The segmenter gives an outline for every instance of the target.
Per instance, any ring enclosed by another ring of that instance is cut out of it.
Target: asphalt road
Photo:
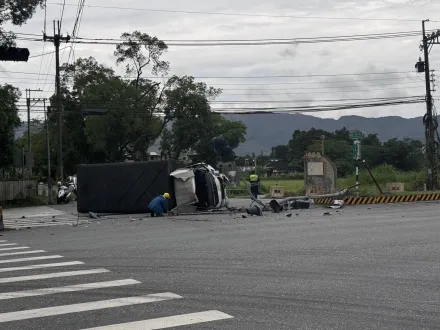
[[[86,329],[100,326],[154,319],[158,320],[135,324],[129,329],[162,329],[172,321],[184,323],[196,322],[194,316],[169,317],[193,313],[212,321],[178,327],[174,329],[440,329],[440,224],[438,203],[427,204],[386,205],[347,207],[324,217],[325,209],[317,207],[310,210],[293,212],[292,217],[281,214],[266,214],[262,217],[243,218],[239,215],[219,215],[153,219],[121,218],[114,217],[75,227],[68,226],[4,232],[0,244],[0,329]],[[72,263],[76,261],[85,263],[61,265],[57,267],[15,270],[9,268],[54,263]],[[42,278],[44,274],[86,270],[90,273],[59,277]],[[87,290],[82,286],[74,292],[61,292],[60,286],[97,283]],[[60,255],[55,259],[22,261],[9,263],[3,260]],[[24,252],[44,249],[48,252],[5,256],[9,252]],[[121,299],[136,296],[146,296],[142,299]],[[30,249],[2,250],[25,246]],[[46,288],[52,290],[24,292]],[[17,244],[8,247],[1,244]],[[144,295],[171,293],[153,296]]]

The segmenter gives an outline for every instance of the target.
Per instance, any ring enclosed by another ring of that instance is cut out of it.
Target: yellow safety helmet
[[[163,197],[167,199],[171,199],[170,194],[169,193],[165,193],[164,192]]]

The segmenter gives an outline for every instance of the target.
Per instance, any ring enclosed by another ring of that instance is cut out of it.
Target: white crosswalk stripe
[[[72,225],[78,222],[77,221],[77,220],[67,218],[63,219],[57,218],[54,222],[50,220],[42,221],[35,219],[28,219],[8,220],[4,220],[4,224],[5,228],[12,229],[16,229],[40,227],[49,227],[67,225]]]
[[[16,247],[4,248],[0,248],[0,251],[6,251],[17,250],[28,249],[30,248],[25,246],[23,247]]]
[[[49,273],[43,271],[47,269],[68,267],[82,265],[84,266],[84,262],[78,261],[31,264],[24,264],[16,266],[0,268],[0,273],[17,272],[17,276],[0,277],[0,286],[11,283],[32,282],[32,289],[6,292],[0,292],[0,301],[33,297],[40,300],[37,308],[33,308],[15,311],[0,313],[0,323],[37,319],[41,319],[41,322],[51,322],[49,317],[65,315],[85,312],[115,309],[122,307],[137,306],[167,301],[177,299],[184,299],[180,295],[170,292],[158,293],[121,297],[110,299],[69,304],[64,297],[62,305],[54,306],[44,306],[44,297],[48,295],[59,295],[63,298],[63,294],[70,293],[88,291],[87,295],[80,297],[89,297],[93,300],[92,290],[96,290],[121,287],[121,288],[140,284],[142,283],[134,279],[121,279],[87,282],[87,280],[80,284],[54,286],[35,288],[38,283],[46,283],[38,280],[54,280],[65,281],[70,278],[83,279],[93,275],[109,276],[110,270],[102,268],[75,270],[66,269],[62,271]],[[112,330],[161,329],[184,326],[202,323],[233,319],[234,317],[218,310],[208,310],[199,312],[155,318],[132,322],[95,327],[91,324],[87,324],[90,328],[83,330]],[[64,258],[60,254],[43,256],[8,259],[0,258],[0,264],[34,262],[43,260]],[[28,251],[21,251],[0,253],[0,257],[5,257],[35,253],[45,253],[45,250],[32,250]],[[18,246],[13,248],[5,248],[9,251],[30,249]],[[42,270],[43,273],[26,274],[25,271]],[[112,317],[112,312],[103,314]],[[32,322],[32,330],[37,326]],[[15,243],[5,243],[11,245],[19,245]]]
[[[138,296],[114,299],[67,305],[43,308],[5,313],[0,313],[0,323],[21,320],[51,316],[82,312],[113,308],[127,306],[151,303],[174,299],[182,298],[181,296],[171,293],[160,293],[156,294],[152,294],[143,296]]]
[[[47,288],[32,290],[19,291],[15,292],[0,293],[0,300],[4,300],[18,298],[38,296],[79,291],[84,291],[89,290],[106,288],[139,284],[142,282],[130,279],[122,280],[102,282],[81,284],[61,287]]]
[[[84,329],[82,330],[140,330],[138,329],[147,330],[164,329],[173,327],[190,325],[195,324],[215,321],[229,319],[233,317],[229,315],[215,310],[211,310],[213,311],[200,312],[160,318],[153,319],[135,322],[126,323],[92,328]]]
[[[91,270],[87,270],[75,271],[65,272],[53,273],[34,275],[22,276],[6,278],[0,278],[0,284],[5,283],[10,283],[24,281],[29,281],[34,280],[54,278],[74,276],[83,275],[94,274],[105,273],[110,271],[106,269],[93,269]]]
[[[0,268],[0,273],[5,272],[9,272],[26,270],[39,269],[45,268],[62,267],[68,266],[81,265],[85,263],[78,261],[74,261],[72,262],[53,263],[47,264],[42,264],[25,266],[17,267]]]
[[[58,255],[52,255],[50,256],[46,256],[30,257],[26,258],[10,259],[0,260],[0,264],[8,263],[12,263],[30,261],[40,260],[51,259],[62,258],[62,256]]]
[[[42,253],[47,252],[44,250],[33,250],[29,251],[13,252],[4,253],[0,253],[0,257],[7,256],[21,255],[25,254],[29,254]]]
[[[13,209],[3,210],[3,220],[5,228],[10,229],[18,229],[46,227],[72,225],[78,221],[78,215],[67,213],[63,211],[54,209],[48,206],[42,206],[40,207],[32,207],[24,209]]]

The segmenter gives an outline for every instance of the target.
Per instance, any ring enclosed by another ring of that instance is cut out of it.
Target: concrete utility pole
[[[433,106],[430,72],[429,59],[430,45],[439,44],[440,31],[435,32],[428,36],[426,35],[425,24],[428,20],[424,20],[422,23],[422,27],[423,39],[421,47],[424,53],[424,63],[420,61],[416,65],[419,72],[425,72],[426,94],[426,99],[427,111],[424,119],[426,143],[426,152],[428,163],[428,190],[434,191],[437,190],[438,182],[438,168],[437,155],[438,143],[436,140],[437,118],[434,117],[433,112]]]
[[[31,149],[31,119],[30,115],[31,107],[31,92],[39,92],[43,91],[41,89],[35,90],[30,89],[26,89],[25,91],[26,93],[27,113],[27,124],[28,138],[27,136],[28,142],[28,157],[31,157],[30,154],[32,150]],[[32,174],[32,167],[29,166],[29,172],[31,176]]]
[[[58,127],[57,144],[58,142],[57,151],[57,158],[58,162],[57,171],[57,178],[62,180],[64,175],[63,170],[63,157],[62,140],[63,108],[61,100],[60,72],[60,64],[59,53],[60,43],[63,41],[67,42],[70,40],[70,36],[64,37],[61,34],[60,30],[61,28],[60,21],[54,22],[53,23],[54,32],[54,36],[50,37],[45,34],[43,35],[44,41],[48,40],[53,42],[55,47],[56,59],[56,96],[57,102],[56,106],[58,113]]]
[[[51,166],[51,155],[50,151],[49,130],[49,122],[46,105],[46,98],[40,99],[41,98],[37,99],[32,99],[32,101],[36,101],[37,103],[41,101],[43,101],[43,106],[46,136],[47,161],[48,171],[48,204],[51,205],[52,203],[52,187]]]
[[[51,160],[49,136],[49,122],[47,114],[46,103],[46,99],[43,99],[44,105],[44,112],[46,131],[46,141],[47,155],[48,175],[48,204],[51,205],[52,203],[52,187],[51,166]]]

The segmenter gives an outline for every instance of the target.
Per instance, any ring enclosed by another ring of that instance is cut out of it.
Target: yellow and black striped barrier
[[[415,194],[411,195],[389,196],[376,196],[354,197],[348,197],[344,198],[345,205],[356,205],[377,204],[400,203],[412,202],[429,201],[433,201],[440,200],[440,194],[436,193],[430,194]],[[315,204],[324,205],[331,205],[336,198],[321,198],[319,199],[315,199]]]

